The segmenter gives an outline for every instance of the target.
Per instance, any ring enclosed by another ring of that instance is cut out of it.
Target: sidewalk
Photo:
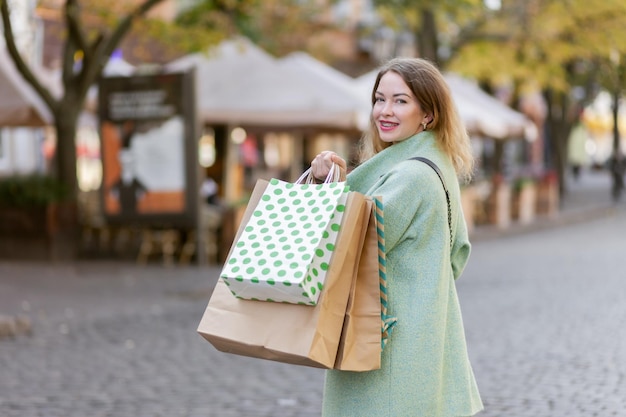
[[[475,242],[517,235],[584,221],[611,215],[617,210],[626,210],[626,194],[622,202],[614,203],[611,197],[611,181],[610,174],[605,171],[597,171],[583,170],[578,181],[568,177],[567,193],[560,203],[560,210],[555,216],[538,216],[532,223],[524,224],[513,222],[506,228],[500,228],[496,226],[484,225],[477,226],[470,235],[470,240]]]

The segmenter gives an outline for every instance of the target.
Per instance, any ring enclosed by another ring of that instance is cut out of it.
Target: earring
[[[425,131],[427,127],[427,123],[425,120],[423,123],[422,121],[422,126],[424,131]]]

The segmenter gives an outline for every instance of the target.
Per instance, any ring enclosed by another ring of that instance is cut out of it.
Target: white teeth
[[[381,125],[387,127],[395,126],[395,123],[388,123],[382,122]]]

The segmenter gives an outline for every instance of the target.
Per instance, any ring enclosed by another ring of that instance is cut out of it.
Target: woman
[[[324,390],[323,416],[332,417],[439,417],[472,416],[483,407],[468,357],[461,313],[454,282],[464,269],[470,254],[468,234],[460,203],[459,176],[467,180],[471,174],[473,163],[469,139],[455,108],[446,82],[436,67],[423,59],[395,58],[380,69],[373,89],[370,128],[362,141],[360,163],[347,177],[350,189],[368,195],[382,196],[384,207],[388,289],[388,315],[397,317],[397,323],[383,352],[381,369],[367,372],[327,371]],[[332,164],[337,164],[345,175],[346,161],[333,152],[322,152],[312,162],[313,176],[324,179]],[[427,158],[439,167],[450,193],[451,215],[449,227],[448,206],[442,182],[436,172],[425,163],[410,158],[418,156]]]

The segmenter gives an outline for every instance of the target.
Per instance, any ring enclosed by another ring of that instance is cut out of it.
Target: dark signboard
[[[99,83],[99,110],[102,147],[103,176],[102,197],[104,215],[109,223],[189,228],[196,227],[198,196],[197,131],[196,103],[193,72],[161,74],[139,75],[128,77],[102,77]]]

